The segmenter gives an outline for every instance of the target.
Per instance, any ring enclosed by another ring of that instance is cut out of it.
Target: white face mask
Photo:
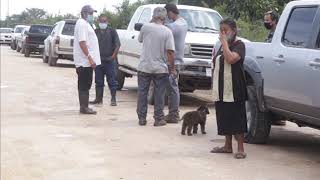
[[[101,29],[106,29],[108,27],[108,23],[99,23],[100,30]]]

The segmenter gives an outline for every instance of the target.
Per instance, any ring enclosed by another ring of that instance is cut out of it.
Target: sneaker
[[[168,123],[174,124],[178,124],[179,122],[179,118],[172,116],[168,115],[166,116],[165,117],[165,121]]]
[[[148,122],[144,119],[139,119],[139,125],[141,126],[145,126],[147,123]]]
[[[164,120],[160,120],[162,121],[155,121],[154,126],[156,127],[163,126],[164,126],[168,123]]]

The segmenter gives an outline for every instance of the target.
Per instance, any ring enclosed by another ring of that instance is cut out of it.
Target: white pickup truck
[[[191,6],[178,5],[178,7],[180,14],[188,23],[188,31],[186,39],[184,61],[181,67],[179,82],[179,85],[182,92],[192,92],[197,89],[202,89],[209,90],[211,87],[211,65],[212,49],[218,40],[219,34],[219,24],[222,18],[218,12],[211,9]],[[156,7],[163,7],[165,5],[157,4],[155,5],[145,5],[138,8],[134,14],[128,26],[127,30],[117,30],[122,45],[120,51],[118,58],[119,69],[118,74],[119,88],[122,88],[126,77],[130,77],[136,75],[142,49],[142,44],[138,42],[139,31],[134,30],[135,23],[146,23],[151,20],[153,11]]]

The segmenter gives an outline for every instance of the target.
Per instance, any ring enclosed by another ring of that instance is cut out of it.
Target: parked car
[[[287,4],[281,16],[273,38],[271,43],[251,42],[246,43],[245,73],[248,81],[248,93],[249,99],[247,103],[248,131],[246,138],[249,143],[266,143],[269,136],[271,125],[271,121],[276,119],[292,121],[300,126],[307,126],[320,129],[320,31],[320,1],[316,0],[307,0],[303,1],[293,1]]]
[[[13,30],[12,28],[0,28],[0,44],[10,44],[11,42],[11,34]]]
[[[186,37],[185,48],[184,62],[181,66],[179,80],[179,87],[182,92],[192,92],[197,89],[208,90],[211,88],[211,80],[212,50],[218,39],[220,26],[219,24],[222,18],[220,14],[216,11],[211,9],[199,7],[180,5],[178,7],[180,14],[188,23],[188,32]],[[119,89],[122,88],[126,77],[131,77],[137,74],[137,68],[140,61],[140,57],[142,50],[142,44],[138,42],[139,31],[135,30],[135,25],[151,22],[153,10],[157,7],[164,7],[164,5],[159,4],[140,6],[135,12],[126,30],[117,30],[122,45],[120,49],[118,60],[119,67],[118,74]],[[149,93],[149,103],[153,104],[153,85],[151,85]]]
[[[39,52],[37,53],[42,53],[44,48],[44,41],[52,31],[52,26],[46,25],[32,25],[25,35],[24,34],[23,43],[24,53],[25,57],[29,57],[30,55],[30,53],[34,53]]]
[[[53,30],[50,35],[46,38],[44,42],[45,46],[43,56],[43,63],[47,63],[51,66],[55,66],[57,62],[58,59],[62,59],[73,60],[73,49],[74,35],[74,31],[75,25],[77,20],[62,20],[64,21],[60,21],[55,24]]]
[[[25,38],[30,28],[30,26],[28,26],[26,27],[22,30],[20,34],[19,34],[15,37],[16,41],[16,51],[19,52],[24,53],[24,44]]]
[[[16,37],[20,35],[22,34],[20,33],[24,30],[22,29],[28,28],[28,26],[22,25],[19,25],[15,26],[15,27],[12,34],[11,35],[11,49],[16,50],[17,46],[17,44]]]

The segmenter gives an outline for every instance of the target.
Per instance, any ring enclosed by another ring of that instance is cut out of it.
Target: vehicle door
[[[313,47],[310,42],[314,39],[314,34],[319,31],[319,18],[317,18],[319,7],[317,6],[297,6],[292,9],[283,30],[283,34],[276,37],[277,43],[273,46],[272,57],[272,67],[273,71],[272,76],[264,80],[269,84],[265,90],[265,95],[271,97],[269,103],[274,107],[289,112],[302,115],[306,115],[314,118],[319,112],[315,113],[314,104],[315,100],[313,96],[315,91],[320,92],[320,71],[316,61],[316,57],[320,57],[320,52]],[[316,99],[320,98],[318,95]]]
[[[60,27],[63,22],[60,22],[56,23],[49,37],[48,42],[48,57],[50,54],[51,53],[55,52],[56,46],[56,41],[59,31]]]
[[[73,49],[74,36],[75,22],[69,22],[67,21],[63,26],[61,33],[59,39],[60,37],[59,49],[64,52],[72,53]]]
[[[53,27],[53,29],[51,33],[49,35],[44,41],[44,53],[46,56],[50,56],[49,55],[48,51],[50,46],[50,42],[52,41],[53,35],[55,32],[57,26],[57,22]]]

